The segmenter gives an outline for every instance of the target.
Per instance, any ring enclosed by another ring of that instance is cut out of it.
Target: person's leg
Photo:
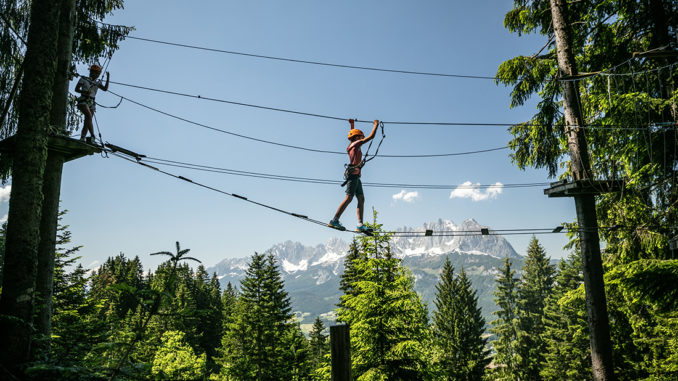
[[[357,206],[357,210],[358,224],[359,226],[363,224],[364,207],[364,203],[365,199],[363,194],[356,194],[357,201],[358,205]]]
[[[92,119],[92,114],[89,108],[86,104],[78,104],[78,108],[82,113],[84,117],[84,123],[83,128],[81,134],[81,140],[84,140],[88,130],[89,132],[90,130],[91,136],[94,136],[93,130]]]
[[[348,205],[349,205],[353,198],[353,196],[348,194],[347,194],[345,198],[339,206],[337,211],[333,219],[334,221],[338,221]]]

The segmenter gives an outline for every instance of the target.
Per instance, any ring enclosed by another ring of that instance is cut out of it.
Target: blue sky
[[[131,1],[106,22],[135,26],[134,36],[241,52],[343,64],[417,71],[493,76],[499,64],[512,56],[535,53],[544,43],[542,36],[516,36],[503,29],[503,17],[513,2],[504,0],[406,2],[402,1],[197,1]],[[509,89],[488,80],[418,76],[314,66],[193,50],[129,39],[123,42],[108,67],[113,81],[285,109],[364,120],[510,123],[526,120],[534,112],[535,104],[509,110]],[[65,164],[61,197],[74,243],[82,246],[83,265],[95,264],[121,252],[129,256],[139,255],[148,268],[158,264],[148,253],[173,249],[175,240],[209,266],[224,258],[248,256],[287,239],[314,246],[336,235],[350,241],[350,236],[179,181],[114,157],[106,159],[95,155]],[[97,118],[104,140],[149,156],[240,170],[340,180],[347,157],[299,151],[258,143],[196,127],[123,101],[118,109],[98,109]],[[431,190],[366,188],[367,215],[373,206],[386,229],[419,225],[442,218],[459,224],[468,217],[496,229],[553,227],[574,218],[574,202],[569,199],[548,199],[539,187],[496,191],[489,194],[451,198],[451,190]],[[205,124],[247,136],[331,151],[345,150],[348,123],[155,93],[111,84],[110,90],[153,107]],[[546,170],[518,170],[506,150],[469,156],[434,158],[377,158],[364,169],[363,181],[412,184],[527,183],[548,181]],[[330,219],[345,194],[339,186],[283,182],[169,168],[170,172],[277,207],[325,221]],[[386,136],[380,154],[435,154],[492,148],[506,145],[510,137],[505,127],[386,125]],[[552,257],[562,257],[565,235],[538,236]],[[507,236],[518,252],[524,254],[530,236]],[[100,91],[96,99],[102,105],[116,105],[118,97]],[[355,226],[355,204],[350,205],[341,221],[347,226]],[[7,213],[6,197],[0,197],[0,212]]]

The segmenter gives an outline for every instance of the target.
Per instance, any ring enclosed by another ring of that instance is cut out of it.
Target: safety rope
[[[364,158],[361,165],[361,168],[368,162],[373,159],[378,155],[379,148],[380,148],[386,136],[384,130],[384,122],[380,120],[379,125],[381,132],[381,138],[379,143],[373,156],[369,158],[369,151],[372,145],[373,141],[374,140],[371,140],[369,145],[364,156]]]
[[[104,143],[100,130],[96,116],[96,114],[91,115],[93,116],[99,137],[100,145],[103,147],[105,143]],[[109,157],[107,151],[105,150],[101,150],[101,153],[100,153],[103,158],[107,158]]]

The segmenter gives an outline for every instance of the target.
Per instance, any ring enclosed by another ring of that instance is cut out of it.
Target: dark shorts
[[[346,186],[346,194],[350,196],[359,195],[364,195],[361,181],[359,176],[353,176],[353,175],[348,178]]]

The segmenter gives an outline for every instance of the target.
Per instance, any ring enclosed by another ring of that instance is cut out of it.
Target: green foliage
[[[616,321],[614,341],[618,352],[623,355],[618,366],[629,378],[653,380],[668,380],[678,378],[678,355],[676,343],[678,339],[678,313],[675,308],[669,310],[663,297],[653,298],[654,293],[662,294],[655,288],[663,286],[663,280],[659,277],[667,273],[675,275],[675,261],[638,261],[625,266],[619,266],[606,274],[607,292],[610,302],[610,313],[617,317]],[[639,287],[638,279],[647,279],[648,283]],[[668,286],[675,289],[675,283]],[[653,272],[656,276],[647,276]]]
[[[242,281],[236,305],[231,314],[231,320],[228,324],[222,342],[221,356],[216,360],[222,367],[222,375],[238,380],[276,380],[280,379],[299,380],[310,378],[310,362],[307,342],[297,325],[293,321],[289,297],[286,291],[278,268],[272,254],[267,255],[254,253],[245,277]]]
[[[325,357],[330,353],[329,338],[328,334],[322,333],[327,329],[320,318],[321,317],[316,317],[312,328],[309,334],[309,341],[311,361],[312,368],[315,370],[321,368],[324,364]]]
[[[398,380],[413,380],[428,379],[430,375],[429,363],[430,355],[430,335],[427,325],[427,311],[420,298],[414,291],[414,279],[406,268],[402,267],[399,260],[391,255],[389,243],[390,235],[383,233],[380,224],[369,224],[374,230],[373,237],[359,237],[354,246],[358,250],[350,257],[350,277],[343,278],[344,293],[338,312],[338,320],[347,323],[351,330],[351,338],[353,373],[356,380],[377,380],[381,379]]]
[[[490,323],[492,327],[490,330],[497,338],[491,343],[496,353],[493,359],[494,367],[493,375],[496,380],[518,380],[518,355],[516,346],[518,334],[518,292],[519,280],[514,276],[515,272],[511,267],[511,261],[505,257],[503,267],[499,269],[500,273],[496,280],[497,288],[494,294],[496,303],[499,309],[493,313],[498,318]]]
[[[198,356],[194,353],[193,349],[186,343],[184,333],[180,331],[168,331],[163,334],[161,339],[162,344],[158,349],[152,363],[152,374],[156,379],[169,380],[194,380],[204,377],[206,369],[206,359],[205,354]]]
[[[629,298],[634,300],[639,299],[654,306],[662,312],[669,312],[678,310],[678,260],[640,260],[631,263],[625,266],[618,266],[610,276],[615,279],[615,283],[619,283],[626,292]]]
[[[539,372],[544,359],[546,344],[541,335],[544,330],[543,316],[545,303],[551,295],[553,286],[555,268],[549,263],[550,259],[546,257],[546,252],[534,236],[527,249],[527,258],[523,267],[523,274],[518,291],[518,334],[517,351],[519,364],[518,369],[522,379],[536,380],[540,379]]]
[[[578,72],[603,73],[575,80],[585,123],[596,128],[585,130],[593,177],[600,179],[621,179],[625,181],[624,192],[602,194],[597,200],[598,225],[610,228],[600,230],[609,274],[605,277],[615,366],[618,379],[675,379],[675,321],[671,313],[675,311],[675,264],[671,261],[668,243],[678,222],[678,189],[676,185],[678,157],[675,122],[678,118],[677,67],[674,58],[651,57],[633,58],[635,52],[656,51],[668,48],[675,51],[675,32],[678,28],[678,2],[662,0],[633,1],[619,0],[567,1],[566,18]],[[537,112],[528,122],[512,126],[513,140],[508,144],[513,150],[513,160],[520,167],[547,167],[551,176],[556,176],[561,166],[561,178],[568,178],[566,138],[563,131],[562,102],[548,2],[537,0],[515,0],[513,9],[506,15],[505,27],[515,33],[537,33],[550,37],[541,51],[529,57],[519,56],[503,63],[498,71],[499,82],[513,87],[510,104],[515,107],[523,104],[532,97],[538,98]],[[548,379],[562,379],[563,375],[573,379],[590,378],[585,365],[589,355],[585,343],[588,339],[587,326],[584,322],[584,291],[574,267],[575,258],[560,271],[553,297],[547,299],[544,318],[547,353],[541,375]]]
[[[434,364],[436,368],[436,379],[449,380],[482,380],[486,366],[491,361],[488,357],[489,352],[486,348],[487,340],[484,336],[485,321],[477,304],[478,299],[463,268],[459,276],[455,277],[453,268],[448,259],[445,263],[440,277],[440,281],[436,286],[437,293],[435,303],[436,309],[433,314],[433,323],[432,332],[435,351]]]
[[[576,380],[590,379],[592,377],[588,327],[585,303],[583,296],[583,281],[581,257],[580,252],[576,251],[568,258],[560,262],[559,269],[551,296],[547,299],[543,315],[544,329],[542,337],[546,345],[544,355],[544,362],[540,374],[546,380],[560,380],[564,378]]]

